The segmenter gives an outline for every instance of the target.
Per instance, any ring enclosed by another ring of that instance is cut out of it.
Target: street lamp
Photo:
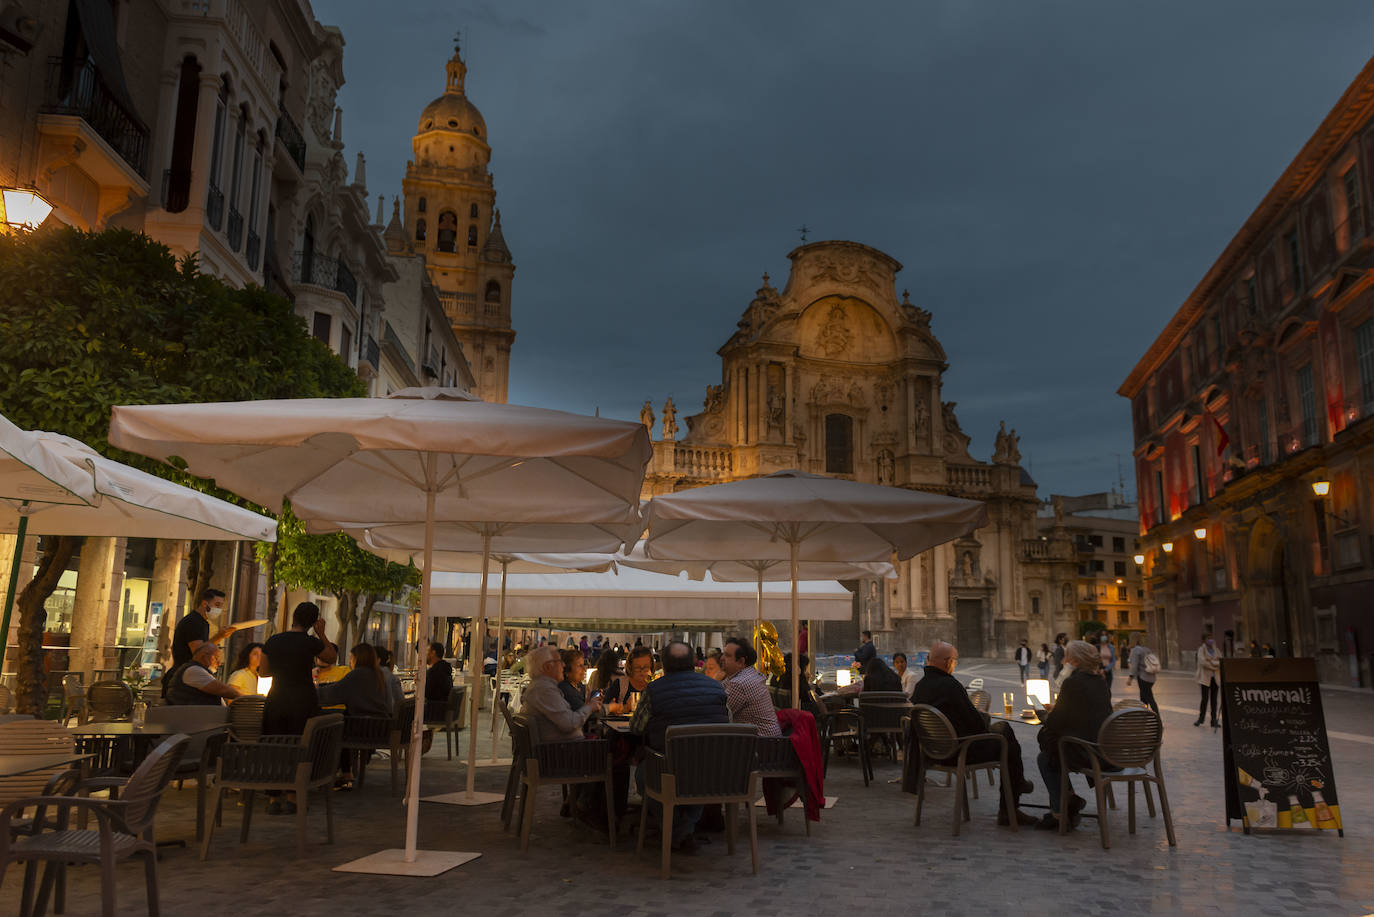
[[[1174,546],[1173,542],[1167,541],[1162,543],[1161,547],[1166,554],[1172,553]]]
[[[31,231],[39,226],[51,212],[54,206],[33,188],[17,188],[3,187],[0,191],[4,206],[4,222],[12,232]]]
[[[1204,527],[1199,527],[1194,530],[1193,534],[1197,540],[1202,541],[1206,539],[1207,535],[1207,529]]]
[[[1135,554],[1133,559],[1136,565],[1141,566],[1144,564],[1146,559],[1144,554],[1137,553],[1139,554]]]
[[[1311,485],[1314,495],[1324,497],[1329,493],[1330,486],[1330,482],[1326,480],[1313,481]]]

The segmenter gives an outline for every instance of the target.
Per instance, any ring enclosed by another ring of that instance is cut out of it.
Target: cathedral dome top
[[[486,142],[486,125],[480,111],[465,95],[464,86],[466,67],[457,48],[446,66],[447,80],[444,93],[425,106],[418,121],[417,134],[433,131],[457,132],[467,134]]]

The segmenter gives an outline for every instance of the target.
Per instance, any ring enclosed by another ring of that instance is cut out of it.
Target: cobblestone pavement
[[[322,805],[312,811],[308,859],[294,858],[294,819],[255,815],[249,844],[236,842],[240,812],[231,803],[206,864],[192,851],[169,849],[160,866],[164,915],[358,915],[478,913],[492,917],[536,912],[626,917],[675,914],[797,917],[857,907],[896,912],[936,909],[943,914],[1138,914],[1354,915],[1374,912],[1374,825],[1367,814],[1374,798],[1374,697],[1368,692],[1323,692],[1346,836],[1247,836],[1224,825],[1220,732],[1195,726],[1197,688],[1185,677],[1165,672],[1157,690],[1166,724],[1164,763],[1179,846],[1168,848],[1162,822],[1141,812],[1136,836],[1126,834],[1125,810],[1111,813],[1113,849],[1103,851],[1091,820],[1069,836],[996,827],[997,795],[985,787],[958,839],[949,835],[950,790],[932,789],[921,828],[912,826],[913,798],[898,791],[896,765],[879,762],[876,783],[865,789],[853,760],[833,759],[826,793],[839,798],[807,840],[796,812],[782,826],[760,817],[760,874],[751,876],[747,842],[730,858],[720,834],[692,856],[675,855],[672,881],[659,881],[656,849],[637,858],[630,840],[610,851],[602,839],[557,815],[559,794],[551,788],[542,792],[529,854],[521,855],[515,838],[500,831],[499,805],[473,808],[422,804],[420,848],[478,851],[482,857],[434,879],[409,879],[336,873],[330,867],[403,842],[404,810],[388,792],[387,767],[376,768],[366,790],[335,794],[337,844],[325,847]],[[170,790],[159,817],[159,837],[192,838],[195,790]],[[441,740],[424,760],[423,793],[445,792],[460,787],[464,769],[445,759]],[[99,913],[98,873],[91,867],[71,870],[67,914]],[[141,866],[130,864],[119,868],[120,914],[145,914]],[[1017,683],[1013,665],[961,660],[960,677],[983,676],[991,692]],[[22,871],[11,868],[0,888],[0,915],[17,914]],[[1017,726],[1036,791],[1026,802],[1046,801],[1033,760],[1035,729]],[[501,792],[505,768],[481,768],[477,788]]]

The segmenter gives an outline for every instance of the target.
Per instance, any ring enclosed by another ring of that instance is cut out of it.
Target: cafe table
[[[0,777],[13,777],[38,773],[63,767],[85,761],[94,756],[88,753],[64,753],[37,755],[0,755]]]
[[[78,739],[87,738],[106,742],[113,746],[110,756],[106,758],[114,768],[122,765],[128,768],[130,773],[145,759],[159,741],[169,736],[181,733],[192,735],[227,731],[228,724],[220,724],[190,731],[183,726],[167,723],[148,723],[137,725],[127,721],[95,722],[77,725],[68,730]]]

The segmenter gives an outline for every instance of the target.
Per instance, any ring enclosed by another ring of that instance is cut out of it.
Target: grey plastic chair
[[[46,910],[47,898],[56,885],[55,912],[64,911],[66,868],[69,864],[100,864],[102,915],[112,917],[116,912],[115,863],[136,856],[144,856],[148,914],[159,915],[159,901],[154,821],[159,802],[184,751],[188,737],[179,734],[169,737],[147,757],[126,783],[120,800],[108,800],[76,796],[44,796],[18,800],[8,805],[0,815],[7,828],[0,831],[0,882],[10,862],[26,863],[20,914],[34,913],[34,887],[38,862],[47,861],[37,904],[39,914]],[[51,806],[59,810],[59,824],[50,831],[45,825],[29,835],[11,841],[8,824],[26,808],[38,805]],[[95,829],[70,829],[69,818],[72,808],[96,816]]]
[[[262,724],[266,698],[258,695],[246,695],[233,699],[228,706],[230,734],[233,740],[239,742],[257,742],[262,733]]]
[[[87,714],[86,721],[103,722],[120,720],[128,717],[132,711],[134,702],[133,692],[128,685],[121,681],[94,682],[86,688],[85,701]]]
[[[447,759],[451,760],[453,755],[453,746],[456,734],[464,728],[463,702],[466,692],[465,686],[455,685],[450,690],[448,698],[442,701],[425,700],[424,721],[425,726],[436,727],[444,731],[446,738]]]
[[[1008,779],[1008,752],[1006,738],[996,733],[986,733],[960,738],[946,716],[936,708],[928,705],[914,705],[910,715],[920,752],[915,756],[917,791],[914,824],[920,826],[928,773],[935,772],[953,775],[954,797],[952,833],[958,837],[962,821],[969,820],[966,776],[979,770],[994,769],[1000,770],[1003,800],[1007,813],[1014,813],[1015,805]],[[966,762],[969,746],[978,741],[996,741],[1000,747],[1000,757],[998,761],[975,763]],[[1009,821],[1013,832],[1018,830],[1017,819],[1013,816]],[[944,763],[955,757],[955,764]]]
[[[901,744],[903,727],[901,721],[911,710],[910,700],[900,692],[864,692],[859,695],[859,709],[863,722],[864,741],[861,746],[861,759],[866,770],[866,784],[874,778],[870,742],[876,736],[885,736],[895,762],[897,751]]]
[[[1177,846],[1161,765],[1162,723],[1150,708],[1123,708],[1112,713],[1102,723],[1095,743],[1069,736],[1062,737],[1058,744],[1061,767],[1061,806],[1066,809],[1071,799],[1070,774],[1077,771],[1091,776],[1096,796],[1099,828],[1103,849],[1111,848],[1105,802],[1111,785],[1119,782],[1128,784],[1128,833],[1135,834],[1135,783],[1142,783],[1146,788],[1146,800],[1151,818],[1156,814],[1148,789],[1151,783],[1157,787],[1169,845]],[[1085,753],[1089,763],[1079,767],[1072,766],[1068,753],[1072,748]],[[1066,833],[1068,825],[1067,811],[1058,813],[1060,833]]]
[[[809,803],[809,786],[806,775],[790,738],[783,737],[759,737],[757,743],[757,771],[761,779],[778,779],[786,782],[788,789],[795,789],[802,801],[802,818],[807,836],[810,836],[810,821],[806,814],[806,809]],[[784,823],[786,792],[778,801],[776,817],[779,827]]]
[[[534,820],[534,797],[540,787],[551,784],[564,786],[597,783],[603,783],[607,810],[609,846],[613,848],[615,844],[614,782],[612,750],[609,742],[597,739],[532,743],[529,721],[524,715],[512,715],[510,722],[515,760],[524,763],[519,779],[521,789],[519,802],[520,840],[521,852],[527,851]]]
[[[384,749],[390,750],[394,719],[390,716],[345,716],[342,746],[343,751],[350,754],[359,790],[364,787],[368,752]],[[393,795],[395,790],[393,770]]]
[[[202,840],[204,829],[205,802],[219,752],[228,737],[227,727],[229,718],[229,710],[223,706],[194,705],[190,706],[161,706],[148,710],[147,722],[168,725],[190,736],[187,745],[174,774],[179,790],[184,779],[195,778],[197,786],[197,815],[195,839]]]

